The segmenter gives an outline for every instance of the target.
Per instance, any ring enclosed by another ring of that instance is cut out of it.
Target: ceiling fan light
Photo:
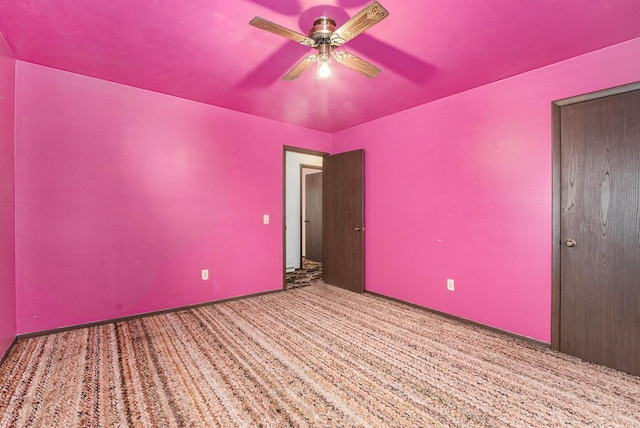
[[[323,79],[328,78],[331,74],[331,70],[328,59],[327,61],[319,61],[318,70],[318,77],[319,79]]]
[[[330,48],[328,44],[324,44],[320,46],[320,52],[317,58],[318,66],[318,79],[323,79],[327,78],[331,75],[330,60]]]

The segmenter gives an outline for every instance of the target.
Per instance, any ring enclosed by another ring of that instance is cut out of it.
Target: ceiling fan
[[[340,64],[359,72],[369,78],[374,77],[382,70],[372,64],[346,51],[333,51],[388,16],[389,12],[376,1],[373,2],[360,11],[337,29],[336,23],[332,18],[325,16],[320,17],[315,20],[307,36],[257,16],[248,23],[259,28],[289,39],[301,44],[318,50],[317,54],[308,55],[297,64],[284,76],[282,80],[293,80],[297,78],[314,63],[318,63],[318,78],[327,78],[331,72],[330,66],[331,56]]]

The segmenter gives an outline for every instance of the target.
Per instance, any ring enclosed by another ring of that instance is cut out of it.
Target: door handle
[[[577,244],[575,240],[571,239],[567,239],[565,242],[565,244],[566,246],[572,248],[570,247],[575,247]]]
[[[355,227],[355,231],[357,232],[360,231],[364,231],[364,227]]]

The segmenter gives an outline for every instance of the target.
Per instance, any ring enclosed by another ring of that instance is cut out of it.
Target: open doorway
[[[325,153],[284,146],[284,153],[284,241],[284,268],[283,289],[296,288],[308,285],[320,279],[322,275],[321,265],[322,253],[322,177],[322,166]]]
[[[287,270],[290,274],[302,269],[302,214],[301,201],[303,165],[322,167],[322,239],[322,263],[321,278],[324,283],[360,293],[365,291],[364,272],[364,153],[362,149],[330,155],[324,153],[284,146],[283,152],[283,201],[285,214],[283,218],[283,288],[287,289]]]

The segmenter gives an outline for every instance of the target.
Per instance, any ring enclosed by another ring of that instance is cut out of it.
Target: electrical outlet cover
[[[453,279],[447,279],[447,288],[449,291],[453,291],[455,290],[454,281]]]

